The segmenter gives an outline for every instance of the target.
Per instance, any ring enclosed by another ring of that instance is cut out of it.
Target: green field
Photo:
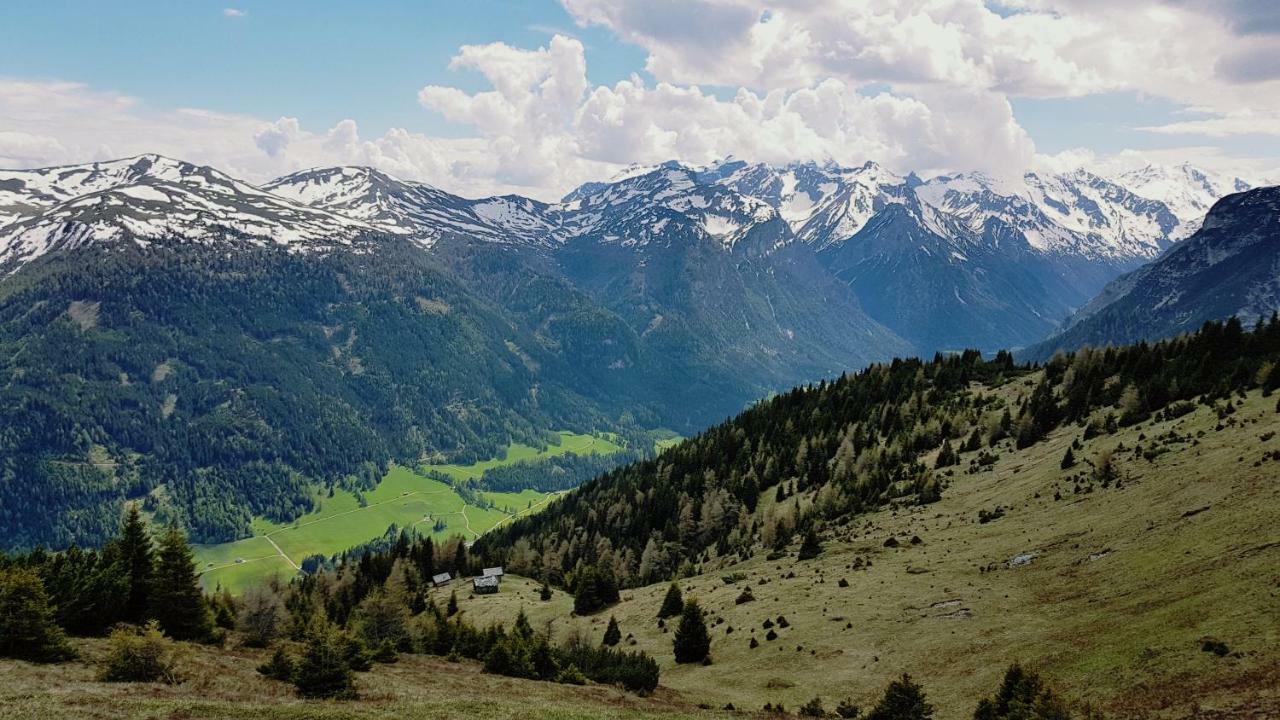
[[[402,466],[393,466],[375,489],[362,493],[363,501],[353,492],[337,489],[331,497],[326,490],[317,490],[315,510],[290,523],[278,524],[259,517],[252,522],[253,537],[227,543],[196,546],[196,557],[205,587],[211,590],[221,585],[235,594],[274,575],[291,577],[305,558],[314,554],[332,555],[382,536],[391,525],[428,531],[440,520],[446,526],[434,535],[440,537],[459,535],[472,539],[515,516],[537,510],[555,495],[526,489],[519,493],[484,492],[480,495],[496,509],[489,509],[467,504],[451,485],[426,476],[436,471],[461,484],[478,479],[488,469],[525,460],[535,460],[566,454],[611,454],[624,450],[610,437],[560,432],[560,443],[541,450],[524,444],[512,444],[504,456],[467,465],[447,464],[424,465],[416,471]]]

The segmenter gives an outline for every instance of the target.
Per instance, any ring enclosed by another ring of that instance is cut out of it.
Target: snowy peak
[[[355,219],[295,203],[210,168],[152,155],[110,162],[28,171],[6,171],[2,177],[8,192],[25,197],[29,210],[0,227],[0,267],[11,269],[51,250],[76,248],[93,243],[132,241],[142,246],[159,241],[208,243],[227,240],[258,245],[277,244],[299,248],[350,245],[361,235],[380,234],[378,228]]]
[[[631,174],[616,182],[586,184],[571,192],[556,209],[565,217],[566,237],[582,237],[625,246],[668,245],[694,238],[705,239],[729,250],[759,225],[777,219],[777,212],[767,202],[734,191],[703,176],[699,170],[676,162],[668,162],[646,172]]]
[[[401,180],[374,168],[345,166],[307,170],[283,177],[266,184],[266,190],[300,203],[324,209],[370,223],[389,233],[412,236],[427,247],[448,232],[495,241],[549,246],[557,224],[544,203],[510,196],[472,200],[453,195],[423,183]]]
[[[1184,237],[1195,231],[1206,214],[1216,201],[1227,195],[1248,190],[1253,186],[1239,177],[1207,170],[1185,163],[1176,166],[1148,165],[1142,168],[1120,174],[1114,178],[1116,182],[1140,196],[1163,202],[1184,225],[1179,236]]]
[[[1023,234],[1031,247],[1043,253],[1079,256],[1102,261],[1126,263],[1146,260],[1156,256],[1168,245],[1179,226],[1179,220],[1160,202],[1141,197],[1110,181],[1083,171],[1062,175],[1042,175],[1031,172],[1017,179],[997,179],[976,172],[935,178],[920,185],[915,191],[923,202],[959,218],[975,231],[991,220],[998,220]]]

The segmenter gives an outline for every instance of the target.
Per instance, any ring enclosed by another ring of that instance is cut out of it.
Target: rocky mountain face
[[[1280,307],[1280,187],[1267,187],[1231,195],[1214,204],[1199,230],[1155,261],[1113,281],[1094,300],[1067,321],[1062,331],[1027,350],[1028,357],[1043,358],[1058,350],[1118,344],[1162,338],[1197,330],[1206,321],[1237,317],[1247,325],[1272,316]]]

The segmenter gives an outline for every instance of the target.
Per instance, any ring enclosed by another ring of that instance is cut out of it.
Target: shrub
[[[245,593],[242,600],[242,607],[237,615],[237,625],[244,638],[245,644],[254,647],[265,647],[278,637],[286,611],[277,593],[269,586],[254,586]]]
[[[177,685],[182,679],[178,671],[179,653],[173,642],[164,635],[157,622],[152,620],[142,629],[123,627],[112,632],[108,641],[109,649],[105,662],[97,677],[106,682],[159,682]]]
[[[800,707],[797,714],[802,717],[816,717],[820,718],[826,716],[826,712],[822,704],[820,697],[815,697],[808,702]]]
[[[860,708],[852,703],[849,699],[845,699],[838,704],[835,710],[838,717],[848,720],[852,720],[858,718],[861,713]]]
[[[295,669],[295,663],[283,647],[277,647],[270,660],[258,667],[257,671],[266,677],[285,682],[292,681]]]
[[[562,684],[581,685],[586,685],[587,679],[579,669],[574,665],[571,664],[559,672],[556,676],[555,681]]]
[[[755,599],[751,589],[748,587],[743,589],[735,599],[735,604],[739,605],[754,601]]]

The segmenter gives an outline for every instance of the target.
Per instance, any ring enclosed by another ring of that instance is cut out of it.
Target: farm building
[[[504,575],[504,571],[503,567],[499,566],[498,567],[484,568],[482,572],[482,577],[496,577],[500,583]]]
[[[499,577],[487,575],[485,576],[477,577],[473,579],[473,591],[477,594],[490,594],[497,593],[499,589]]]
[[[452,577],[448,572],[433,575],[432,582],[435,587],[440,587],[448,584],[452,581]]]

